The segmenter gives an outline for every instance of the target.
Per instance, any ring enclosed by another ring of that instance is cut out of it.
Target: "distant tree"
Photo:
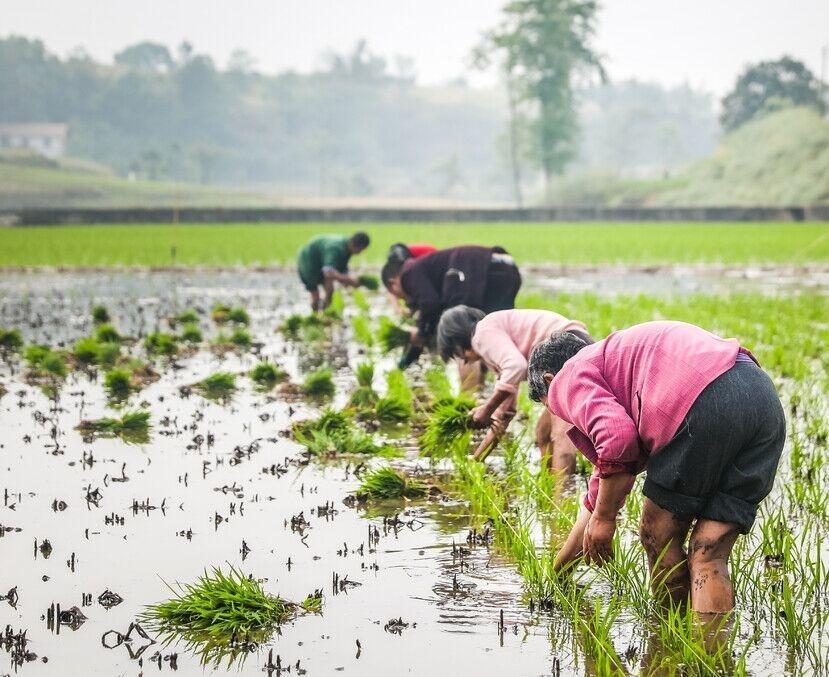
[[[243,49],[235,49],[230,55],[227,64],[227,70],[233,73],[247,75],[251,73],[255,70],[257,63],[256,59],[248,52]]]
[[[369,49],[365,39],[358,41],[350,54],[341,55],[331,52],[326,57],[329,74],[340,77],[368,81],[380,79],[386,76],[387,63],[385,59],[372,53]]]
[[[779,60],[762,62],[748,67],[738,79],[734,88],[722,101],[721,126],[727,131],[735,129],[764,112],[785,106],[807,106],[813,108],[822,114],[826,112],[826,105],[821,95],[821,84],[812,72],[800,61],[785,56]]]
[[[477,67],[485,67],[497,58],[511,88],[513,119],[519,105],[530,105],[536,110],[531,123],[535,140],[535,159],[542,169],[548,188],[554,175],[560,174],[576,153],[577,122],[574,97],[574,84],[578,76],[597,74],[604,81],[606,76],[599,56],[592,47],[598,3],[594,0],[513,0],[504,7],[505,19],[500,25],[485,35],[482,42],[473,53],[473,61]]]
[[[192,43],[184,39],[179,45],[177,49],[178,65],[184,65],[188,63],[194,54],[194,49]]]
[[[115,54],[114,59],[115,63],[132,69],[150,72],[163,72],[171,70],[173,66],[173,59],[167,47],[161,44],[150,42],[143,42],[130,46]]]

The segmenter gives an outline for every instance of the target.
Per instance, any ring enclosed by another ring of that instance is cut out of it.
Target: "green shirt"
[[[327,267],[345,274],[348,270],[348,264],[351,254],[348,248],[348,237],[340,235],[318,235],[313,238],[300,250],[298,258],[298,270],[300,276],[306,284],[317,285],[323,283],[323,272]]]

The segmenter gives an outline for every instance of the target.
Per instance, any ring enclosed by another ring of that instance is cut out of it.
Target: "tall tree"
[[[822,114],[826,112],[826,104],[821,95],[821,84],[810,70],[800,61],[785,56],[779,60],[762,62],[748,67],[738,79],[733,90],[722,101],[722,111],[720,119],[723,128],[727,131],[735,129],[763,112],[784,106],[807,106],[813,108]]]
[[[533,110],[531,129],[535,147],[533,155],[543,171],[548,188],[554,175],[560,174],[575,154],[575,142],[578,129],[574,97],[574,85],[579,76],[589,77],[596,74],[604,81],[606,76],[600,57],[591,46],[599,4],[594,0],[513,0],[504,7],[505,18],[499,26],[487,33],[473,54],[473,63],[482,68],[496,59],[505,73],[511,92],[511,127],[515,124],[518,105],[530,106]],[[511,133],[510,138],[517,139],[517,134]]]
[[[115,63],[132,69],[155,72],[162,72],[171,70],[173,66],[173,59],[167,47],[161,44],[150,42],[141,42],[124,49],[114,55]]]

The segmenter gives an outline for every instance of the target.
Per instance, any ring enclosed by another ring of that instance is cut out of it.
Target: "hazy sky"
[[[437,83],[466,74],[468,54],[481,32],[497,23],[504,0],[0,0],[0,35],[18,34],[41,38],[51,50],[63,55],[76,46],[83,46],[98,60],[110,60],[113,53],[126,45],[148,39],[174,46],[184,39],[190,40],[198,52],[211,54],[221,65],[235,48],[244,48],[257,59],[259,68],[269,73],[289,69],[307,71],[321,66],[321,52],[348,51],[359,38],[366,38],[372,50],[388,57],[398,54],[414,57],[420,82]],[[788,54],[805,61],[816,74],[820,74],[822,46],[829,45],[829,0],[603,0],[596,46],[605,56],[612,79],[639,78],[673,85],[684,81],[723,94],[746,63]],[[471,82],[482,84],[490,82],[493,76],[470,75]]]

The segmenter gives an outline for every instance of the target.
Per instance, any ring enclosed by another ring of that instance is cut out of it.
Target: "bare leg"
[[[310,292],[311,298],[311,304],[312,314],[320,310],[320,295],[318,289],[313,290],[315,291]]]
[[[693,516],[678,516],[660,507],[645,496],[640,526],[640,539],[646,552],[651,573],[651,588],[658,597],[667,594],[667,599],[677,604],[684,603],[688,599],[690,578],[686,552],[683,547]]]
[[[705,519],[700,519],[694,527],[689,543],[689,557],[688,561],[691,578],[691,599],[692,609],[701,614],[724,614],[734,609],[734,592],[728,568],[728,559],[739,532],[737,524]]]
[[[575,474],[576,466],[576,458],[577,450],[569,438],[567,432],[571,426],[561,419],[551,414],[551,425],[550,438],[552,450],[552,461],[550,467],[552,471],[557,473],[563,478],[568,478]]]
[[[334,290],[334,280],[329,278],[324,280],[323,284],[323,288],[325,293],[321,304],[319,304],[319,310],[324,310],[328,308],[331,303]]]
[[[535,431],[536,439],[536,443],[541,452],[541,459],[542,467],[552,471],[552,455],[553,451],[552,434],[552,414],[545,408],[538,418]]]

